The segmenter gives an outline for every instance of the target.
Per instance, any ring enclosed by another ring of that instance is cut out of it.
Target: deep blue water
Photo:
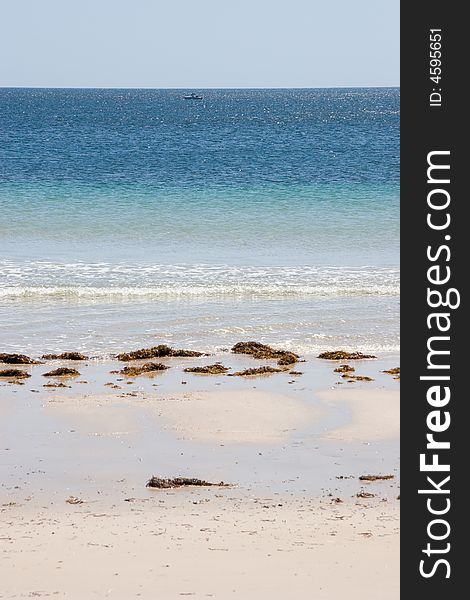
[[[105,353],[113,343],[146,343],[156,336],[210,347],[227,344],[236,336],[246,335],[311,350],[336,344],[394,350],[398,349],[399,89],[268,90],[205,90],[203,101],[186,101],[181,90],[82,90],[0,89],[0,318],[8,323],[0,338],[1,347],[56,349],[63,344]]]
[[[397,89],[292,90],[206,90],[203,101],[184,101],[180,90],[32,90],[5,89],[0,91],[0,115],[1,129],[0,172],[2,184],[50,185],[63,184],[102,186],[144,186],[155,190],[256,188],[283,185],[300,187],[315,184],[398,184],[399,170],[398,151],[399,97]]]

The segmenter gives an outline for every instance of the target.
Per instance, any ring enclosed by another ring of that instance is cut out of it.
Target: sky
[[[399,0],[0,0],[0,86],[55,87],[136,87],[165,88],[257,87],[320,87],[399,86]]]

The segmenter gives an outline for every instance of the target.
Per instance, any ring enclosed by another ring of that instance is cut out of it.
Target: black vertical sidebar
[[[470,378],[470,320],[467,310],[470,246],[469,222],[466,218],[470,197],[463,184],[470,170],[465,163],[470,153],[466,147],[469,133],[468,104],[465,90],[469,88],[468,47],[468,25],[464,17],[462,3],[429,0],[421,4],[401,2],[401,349],[401,596],[404,600],[423,598],[428,600],[460,598],[466,587],[465,543],[469,530],[467,512],[469,503],[463,489],[470,481],[469,457],[470,431],[468,413]],[[420,454],[424,456],[425,471],[420,465]],[[430,471],[432,460],[436,461],[436,469]]]

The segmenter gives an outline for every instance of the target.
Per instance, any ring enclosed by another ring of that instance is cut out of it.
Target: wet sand
[[[338,364],[311,358],[294,368],[304,374],[296,377],[285,373],[249,378],[184,374],[184,367],[212,363],[219,360],[234,370],[273,362],[226,354],[216,357],[163,360],[172,368],[162,373],[130,379],[111,373],[118,363],[91,361],[70,364],[79,370],[82,376],[64,381],[70,388],[43,388],[49,380],[41,375],[57,363],[25,367],[33,375],[22,386],[1,382],[1,520],[0,531],[2,598],[40,597],[89,598],[233,598],[248,599],[306,597],[324,600],[371,598],[398,599],[398,536],[399,512],[398,447],[399,383],[380,371],[399,365],[397,356],[385,356],[376,361],[355,361],[356,374],[372,376],[376,381],[349,383],[332,371]],[[151,475],[166,477],[185,476],[232,483],[230,488],[155,490],[144,487]],[[368,483],[358,480],[362,474],[394,474],[393,480]],[[83,502],[75,504],[65,502],[70,496]]]

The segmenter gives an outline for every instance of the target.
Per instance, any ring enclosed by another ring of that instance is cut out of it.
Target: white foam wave
[[[40,299],[44,298],[78,300],[85,299],[107,301],[129,299],[146,299],[150,300],[167,299],[181,299],[221,297],[244,298],[256,297],[265,298],[290,298],[360,296],[399,296],[399,287],[395,285],[369,286],[345,286],[284,285],[280,284],[266,285],[236,285],[180,286],[142,287],[135,286],[129,287],[55,286],[12,286],[0,288],[0,298],[5,300]]]
[[[82,263],[56,263],[43,261],[29,262],[0,261],[0,299],[13,300],[50,298],[74,300],[118,301],[125,299],[143,299],[154,300],[163,299],[223,297],[242,298],[258,297],[263,298],[340,297],[345,296],[399,296],[399,270],[392,268],[362,267],[266,266],[242,266],[197,264],[189,265]]]

